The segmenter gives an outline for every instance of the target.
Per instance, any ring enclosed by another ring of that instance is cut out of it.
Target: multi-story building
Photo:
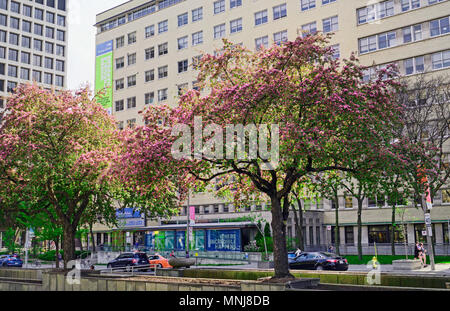
[[[4,109],[6,99],[20,83],[35,83],[47,89],[62,90],[66,88],[68,27],[67,23],[68,9],[68,0],[0,0],[0,111]],[[0,232],[0,250],[2,247],[2,232]]]
[[[184,88],[195,88],[197,71],[192,66],[202,53],[212,53],[222,47],[222,38],[227,38],[233,42],[254,49],[289,40],[294,40],[297,36],[318,31],[335,33],[330,42],[336,58],[348,58],[354,51],[363,65],[371,66],[363,79],[370,79],[375,67],[393,63],[397,64],[402,75],[411,76],[425,71],[435,74],[450,72],[450,0],[269,0],[152,0],[132,0],[97,15],[96,26],[98,31],[96,37],[98,57],[107,54],[107,60],[98,58],[97,67],[101,73],[100,86],[111,85],[110,103],[112,112],[117,119],[119,128],[143,123],[138,112],[150,105],[167,104],[176,106],[178,97]],[[243,217],[259,213],[270,222],[270,213],[260,206],[235,207],[207,194],[196,194],[191,200],[197,211],[197,223],[202,222],[201,235],[208,237],[208,229],[224,229],[219,219],[237,218],[242,221],[232,228],[239,229],[252,224]],[[323,200],[303,200],[307,210],[303,225],[305,240],[308,247],[331,244],[334,240],[333,229],[335,215],[331,201]],[[391,221],[391,209],[384,198],[364,200],[362,240],[364,245],[389,242],[389,228]],[[341,243],[348,246],[347,252],[354,252],[357,239],[356,214],[356,200],[347,196],[340,196]],[[450,197],[444,192],[436,199],[432,213],[435,242],[440,245],[448,245],[449,237]],[[142,233],[166,230],[169,242],[168,248],[175,247],[178,231],[183,230],[186,217],[186,206],[179,217],[131,228]],[[423,214],[421,210],[412,207],[407,209],[405,219],[407,223],[408,244],[423,239]],[[295,237],[293,217],[288,222],[288,237]],[[99,230],[98,241],[109,242],[108,235],[102,237]],[[252,236],[247,236],[241,240],[248,240]]]
[[[67,0],[0,0],[0,110],[4,105],[4,98],[8,96],[18,84],[27,82],[31,83],[35,81],[40,86],[50,89],[61,90],[66,87],[67,65],[67,37],[68,33],[67,20]]]

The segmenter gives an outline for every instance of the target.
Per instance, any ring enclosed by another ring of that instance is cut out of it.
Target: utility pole
[[[186,258],[189,258],[190,238],[190,231],[189,233],[190,227],[190,189],[188,192],[187,206],[186,209],[187,222],[186,237],[185,246],[186,244]]]
[[[433,232],[432,231],[431,212],[430,214],[432,207],[431,198],[429,198],[429,190],[428,188],[428,193],[425,204],[422,204],[423,206],[425,222],[426,230],[427,243],[429,251],[430,262],[431,266],[431,270],[435,271],[435,264],[433,248],[432,239]]]

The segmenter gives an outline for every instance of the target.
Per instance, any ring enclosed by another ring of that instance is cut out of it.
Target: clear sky
[[[87,82],[94,88],[95,74],[95,40],[96,28],[92,26],[95,24],[95,16],[99,13],[123,3],[129,0],[69,0],[69,7],[68,25],[69,29],[68,51],[67,86],[71,90],[78,88]]]

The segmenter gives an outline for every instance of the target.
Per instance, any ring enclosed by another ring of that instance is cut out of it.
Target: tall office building
[[[67,65],[67,8],[68,0],[0,0],[0,110],[4,105],[4,100],[18,84],[36,81],[40,86],[50,89],[61,90],[66,87]]]
[[[425,71],[435,74],[450,73],[450,1],[442,0],[218,0],[132,0],[97,15],[96,23],[97,63],[97,87],[112,85],[109,100],[110,108],[117,119],[119,128],[143,123],[137,112],[148,106],[165,103],[175,106],[180,92],[187,88],[194,88],[197,73],[191,65],[204,53],[212,53],[222,47],[222,38],[227,38],[236,44],[242,44],[248,48],[255,49],[288,40],[293,40],[299,35],[320,31],[334,34],[330,43],[337,58],[348,58],[354,51],[363,65],[370,66],[363,79],[372,79],[375,68],[392,63],[397,63],[401,74],[411,76]],[[303,226],[307,245],[330,244],[333,239],[330,228],[334,223],[334,211],[331,201],[311,199],[303,202],[308,211]],[[363,243],[386,243],[389,238],[389,226],[391,219],[391,211],[386,198],[364,200],[363,227]],[[206,222],[224,218],[243,216],[262,210],[260,206],[249,206],[238,209],[206,194],[197,194],[190,202],[197,207],[198,218]],[[356,200],[347,196],[340,196],[342,243],[354,246],[357,240],[356,219]],[[436,243],[448,243],[448,225],[450,197],[443,191],[436,200],[433,213]],[[423,222],[423,212],[413,207],[407,213],[409,243],[422,238],[421,233]],[[181,230],[176,225],[186,219],[184,207],[182,216],[173,218],[168,224],[167,230]],[[288,236],[294,236],[294,225],[291,218],[288,223]],[[270,213],[261,211],[266,218],[270,221]],[[161,230],[161,221],[159,226],[145,230]]]

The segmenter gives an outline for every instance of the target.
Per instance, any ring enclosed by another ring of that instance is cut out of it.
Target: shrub
[[[249,244],[244,246],[244,251],[247,252],[257,252],[261,249],[260,248],[257,244],[257,241],[255,240],[252,241],[251,240]]]

